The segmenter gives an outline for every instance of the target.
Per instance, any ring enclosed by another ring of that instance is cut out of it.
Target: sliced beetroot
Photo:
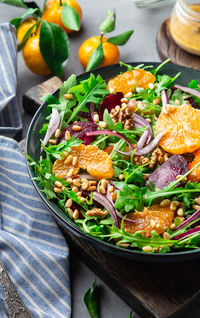
[[[60,143],[65,137],[65,132],[68,131],[69,131],[71,136],[74,136],[75,139],[78,138],[82,140],[83,140],[84,144],[87,145],[88,145],[94,140],[95,136],[88,136],[87,137],[86,132],[96,131],[98,127],[95,123],[91,122],[81,121],[76,122],[76,125],[82,127],[82,130],[78,132],[76,132],[71,128],[75,125],[73,124],[72,124],[65,128],[58,139],[57,143]]]
[[[101,103],[99,107],[99,115],[101,120],[103,120],[103,114],[105,109],[108,109],[109,113],[116,105],[121,105],[121,100],[123,97],[123,93],[119,92],[115,93],[117,94],[112,94],[105,97],[103,101]]]
[[[188,170],[188,165],[185,159],[180,155],[174,155],[171,157],[150,175],[147,184],[148,186],[151,181],[155,186],[155,187],[159,189],[163,189],[165,187],[171,182],[175,180],[178,175],[182,175],[186,173]]]

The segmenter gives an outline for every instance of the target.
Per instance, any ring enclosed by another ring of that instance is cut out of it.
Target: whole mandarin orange
[[[24,47],[22,52],[24,60],[27,66],[33,73],[41,75],[47,75],[51,74],[51,72],[48,67],[40,51],[39,42],[39,34],[36,35],[31,37],[30,37],[26,43]]]
[[[42,15],[42,19],[43,19],[49,22],[54,23],[58,25],[68,34],[74,32],[74,31],[67,28],[63,23],[61,18],[62,14],[62,5],[60,4],[60,0],[48,0],[46,3],[43,14]],[[77,13],[79,17],[80,22],[82,18],[82,12],[81,8],[78,3],[74,0],[62,0],[62,4],[66,3],[67,4],[71,7],[74,8]]]
[[[90,38],[83,42],[79,50],[79,57],[80,61],[84,68],[86,68],[90,57],[93,51],[97,48],[100,43],[100,36],[94,36]],[[111,43],[107,42],[107,38],[103,36],[102,40],[102,44],[104,55],[104,59],[101,65],[99,66],[105,66],[113,64],[118,63],[120,54],[117,46]]]
[[[17,38],[21,44],[21,41],[22,43],[24,37],[26,33],[36,22],[37,21],[33,18],[27,18],[29,19],[25,19],[20,25],[17,32]],[[36,31],[35,27],[32,31],[33,34]]]

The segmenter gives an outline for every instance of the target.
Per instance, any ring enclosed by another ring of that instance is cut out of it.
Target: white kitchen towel
[[[12,139],[0,136],[0,258],[4,264],[16,288],[22,299],[32,314],[34,318],[69,318],[71,315],[71,301],[69,271],[69,250],[66,242],[62,234],[53,217],[39,197],[32,183],[28,174],[24,156],[17,142]],[[0,317],[8,317],[8,314],[4,299],[4,295],[2,287],[0,285]]]
[[[15,27],[9,23],[0,24],[0,135],[8,136],[13,137],[22,129],[22,125],[20,113],[16,98],[17,71],[17,65],[16,54],[17,56],[16,44]]]

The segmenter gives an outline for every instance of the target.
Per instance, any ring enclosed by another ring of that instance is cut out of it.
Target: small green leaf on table
[[[17,31],[18,29],[18,28],[22,20],[28,16],[33,15],[35,13],[37,13],[41,11],[37,8],[29,8],[24,14],[18,17],[11,20],[10,23],[14,25],[16,28]]]
[[[0,2],[15,6],[20,7],[27,8],[27,5],[21,0],[0,0]]]
[[[100,43],[97,48],[93,51],[89,59],[87,66],[86,71],[89,71],[98,67],[99,66],[100,66],[104,59],[104,55],[102,43],[102,38],[100,42]]]
[[[105,20],[101,23],[101,24],[99,28],[101,32],[102,31],[103,34],[111,32],[115,29],[116,15],[115,11],[112,12],[110,9],[107,11],[107,15]]]
[[[71,30],[79,31],[80,29],[80,21],[79,16],[74,8],[70,7],[66,2],[62,7],[62,16],[61,14],[62,21],[65,26]]]
[[[132,30],[128,30],[130,31],[127,31],[119,35],[112,37],[108,38],[108,40],[107,41],[115,45],[121,46],[122,45],[126,44],[126,43],[129,39],[133,33],[134,31]]]
[[[99,307],[97,294],[96,285],[96,276],[95,278],[92,287],[88,289],[84,296],[84,301],[89,313],[90,317],[93,318],[100,318]]]
[[[41,53],[49,68],[53,74],[59,76],[57,77],[61,77],[62,74],[64,69],[64,65],[65,65],[68,59],[70,52],[70,44],[69,39],[66,33],[57,25],[43,20],[40,31],[40,40],[39,44]]]

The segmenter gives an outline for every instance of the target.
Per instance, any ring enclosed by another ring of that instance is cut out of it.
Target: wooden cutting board
[[[179,317],[183,318],[187,317],[196,318],[200,316],[200,307],[197,309],[200,298],[200,281],[199,277],[200,267],[200,260],[192,261],[183,263],[143,263],[134,261],[130,261],[114,256],[95,248],[84,241],[78,238],[73,234],[61,228],[72,250],[76,251],[85,264],[91,269],[129,305],[135,312],[139,314],[141,318],[166,318]],[[24,104],[24,108],[27,109],[27,100],[29,112],[31,106],[35,110],[39,107],[40,97],[45,93],[51,92],[60,86],[60,80],[54,77],[46,82],[35,87],[28,91],[23,98]],[[196,314],[191,314],[192,308],[196,308]],[[109,313],[107,318],[113,318]],[[42,91],[44,86],[46,91]],[[48,91],[48,84],[50,86]]]
[[[163,22],[160,26],[157,34],[156,41],[156,45],[158,53],[162,61],[166,60],[166,59],[170,58],[172,63],[177,64],[183,66],[190,67],[195,69],[200,70],[200,56],[198,56],[188,53],[182,49],[176,44],[171,35],[169,26],[170,24],[170,18],[169,18]]]

